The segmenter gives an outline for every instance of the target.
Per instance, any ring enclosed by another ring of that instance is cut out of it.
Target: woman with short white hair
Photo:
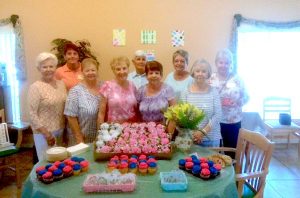
[[[206,60],[202,59],[196,60],[191,69],[191,75],[194,79],[192,84],[183,92],[180,97],[181,101],[189,103],[194,105],[198,108],[204,110],[205,114],[204,120],[197,126],[199,130],[195,130],[192,135],[194,143],[207,147],[216,147],[220,146],[221,135],[220,132],[220,127],[219,123],[221,119],[221,107],[220,98],[217,89],[209,85],[208,81],[211,76],[212,70],[210,64]]]
[[[43,52],[38,55],[36,59],[36,66],[41,75],[41,78],[32,84],[30,85],[28,93],[28,104],[31,126],[33,130],[33,134],[35,146],[39,161],[46,160],[46,151],[49,147],[62,144],[62,138],[63,130],[65,126],[65,119],[63,114],[66,97],[66,88],[63,82],[55,79],[54,75],[56,68],[58,62],[56,56],[52,54],[47,52]]]

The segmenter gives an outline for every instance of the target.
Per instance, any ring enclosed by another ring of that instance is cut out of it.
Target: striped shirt
[[[211,120],[212,128],[210,132],[208,132],[208,136],[212,141],[221,139],[220,128],[220,122],[222,113],[220,99],[218,92],[215,88],[211,87],[207,93],[203,93],[191,92],[190,89],[187,90],[181,93],[180,100],[184,102],[187,102],[194,105],[205,112],[205,117],[203,121],[198,125],[199,129],[205,128],[204,127],[208,124],[209,120]],[[209,139],[204,137],[204,141]]]
[[[66,116],[77,117],[80,126],[81,132],[84,136],[84,143],[90,143],[94,141],[96,137],[97,131],[97,118],[99,106],[100,99],[100,95],[95,95],[89,92],[89,91],[84,84],[79,83],[79,84],[72,88],[69,92],[66,102],[64,113]],[[72,134],[70,129],[68,127],[69,135],[69,145],[75,144],[75,140]],[[100,89],[100,82],[99,87]]]

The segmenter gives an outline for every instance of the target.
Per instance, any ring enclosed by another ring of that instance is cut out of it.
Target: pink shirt
[[[55,77],[57,80],[61,80],[65,83],[67,90],[69,90],[73,87],[79,83],[82,78],[81,73],[82,75],[81,69],[81,65],[74,71],[75,70],[70,70],[67,65],[66,63],[65,65],[56,69],[55,73]]]
[[[121,87],[120,85],[116,83],[117,82],[113,80],[111,81],[107,81],[104,83],[100,89],[100,94],[107,99],[107,121],[110,122],[121,122],[119,123],[130,121],[128,122],[133,122],[137,120],[137,101],[135,97],[136,89],[133,83],[129,81],[129,86],[126,88]]]

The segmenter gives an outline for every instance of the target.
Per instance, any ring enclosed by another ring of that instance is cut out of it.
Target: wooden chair
[[[269,133],[270,140],[275,142],[276,137],[285,137],[287,140],[287,147],[289,146],[290,140],[290,136],[294,134],[294,132],[300,130],[300,127],[293,122],[291,122],[291,125],[281,125],[279,122],[279,114],[282,113],[286,113],[290,115],[291,115],[291,102],[290,98],[273,97],[269,97],[264,99],[263,104],[263,118],[265,126]]]
[[[264,189],[265,185],[266,175],[267,177],[270,162],[274,146],[274,144],[264,136],[262,134],[252,131],[241,128],[239,134],[237,148],[212,148],[213,150],[220,151],[231,151],[236,152],[235,159],[235,168],[237,185],[238,189],[239,197],[248,197],[249,194],[253,196],[258,198],[263,196]]]
[[[9,169],[15,172],[16,176],[16,181],[18,189],[19,188],[21,188],[21,182],[20,173],[19,162],[17,154],[19,150],[19,149],[15,147],[12,143],[10,143],[8,131],[6,123],[1,123],[0,126],[0,171],[3,170]],[[2,108],[0,111],[0,118],[2,122],[5,122],[4,110]]]

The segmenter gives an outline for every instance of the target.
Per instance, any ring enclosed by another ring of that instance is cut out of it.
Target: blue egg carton
[[[185,191],[187,190],[188,182],[185,173],[182,171],[181,171],[175,170],[177,171],[165,172],[160,172],[160,174],[161,186],[164,191]]]

